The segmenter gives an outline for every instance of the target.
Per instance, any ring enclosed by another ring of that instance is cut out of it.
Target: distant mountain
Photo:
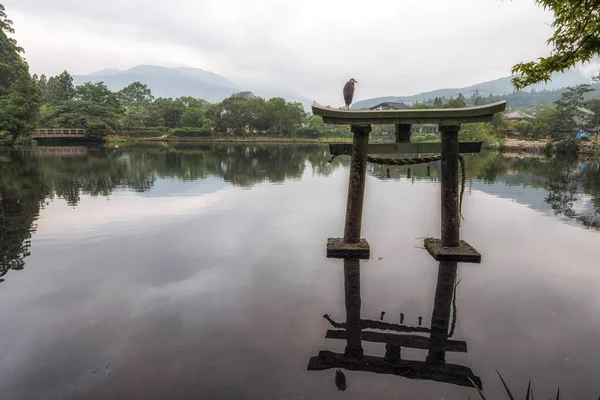
[[[201,98],[211,102],[219,101],[241,90],[226,79],[206,71],[187,68],[179,70],[170,68],[146,65],[139,65],[130,69],[123,71],[111,69],[99,71],[90,75],[78,76],[73,76],[74,85],[78,85],[88,81],[94,83],[102,81],[112,90],[117,91],[136,81],[148,85],[155,97],[177,98],[183,96],[191,96]]]
[[[419,101],[425,101],[439,97],[456,97],[460,92],[466,97],[471,97],[477,89],[482,97],[486,97],[491,93],[495,95],[509,94],[515,92],[511,82],[512,76],[501,78],[484,82],[469,86],[460,88],[451,88],[434,90],[413,95],[401,96],[386,96],[362,100],[355,103],[350,107],[353,109],[369,108],[383,102],[402,101],[409,104]],[[584,76],[576,69],[572,69],[562,73],[554,74],[551,82],[533,85],[523,90],[528,92],[535,88],[535,91],[560,89],[569,86],[574,86],[583,83],[590,83],[590,80]]]
[[[222,76],[212,72],[196,68],[182,67],[177,67],[173,69],[190,77],[201,81],[207,84],[229,87],[235,87],[238,86],[228,79]]]
[[[107,68],[109,69],[105,69],[89,74],[96,76],[96,75],[101,76],[108,76],[115,75],[121,72],[121,70],[112,68]]]
[[[180,67],[175,68],[147,65],[139,65],[124,71],[116,69],[106,69],[87,75],[79,75],[73,76],[73,81],[76,86],[86,82],[96,83],[102,81],[113,91],[117,91],[134,82],[138,81],[149,86],[154,97],[175,98],[185,96],[190,96],[204,99],[210,102],[219,102],[235,93],[243,91],[251,91],[255,94],[264,98],[277,97],[282,97],[289,101],[300,101],[306,108],[310,107],[311,101],[298,93],[291,91],[259,87],[241,87],[225,77],[212,72],[196,68]]]

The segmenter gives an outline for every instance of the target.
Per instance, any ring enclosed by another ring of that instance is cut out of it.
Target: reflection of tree
[[[145,163],[143,159],[139,162],[131,162],[127,157],[105,150],[96,150],[81,157],[45,157],[40,159],[40,168],[45,180],[51,187],[54,194],[65,199],[71,206],[79,203],[81,193],[96,196],[106,196],[110,194],[118,187],[127,187],[139,191],[146,191],[151,188],[155,180],[154,172]]]
[[[446,363],[445,356],[446,352],[467,352],[466,342],[449,339],[454,331],[451,325],[455,325],[456,311],[452,304],[456,288],[457,263],[441,262],[439,266],[438,277],[430,328],[408,326],[400,324],[385,323],[381,321],[367,320],[361,318],[360,259],[345,259],[344,264],[344,275],[346,322],[337,324],[328,314],[324,316],[336,330],[327,330],[326,338],[346,340],[346,346],[343,354],[327,351],[320,351],[318,355],[310,359],[307,370],[321,370],[339,368],[350,370],[394,375],[414,379],[425,379],[465,386],[471,386],[470,378],[481,388],[481,379],[474,375],[471,369],[465,366]],[[363,341],[385,344],[385,357],[365,355],[362,345]],[[428,350],[425,361],[402,359],[401,347]],[[400,334],[395,332],[409,332],[414,334]]]
[[[490,184],[501,181],[511,186],[516,186],[540,188],[547,190],[546,203],[550,205],[556,215],[561,215],[578,222],[585,226],[600,229],[600,163],[596,162],[581,163],[575,160],[556,158],[550,161],[536,158],[518,158],[508,159],[497,153],[483,153],[466,156],[466,170],[467,180],[474,179]],[[372,174],[381,179],[405,179],[409,167],[412,180],[437,180],[439,175],[439,162],[431,163],[430,175],[427,171],[427,165],[415,165],[408,167],[389,167],[376,165],[372,166]],[[579,199],[582,192],[591,196],[591,208],[595,211],[584,213],[574,210],[574,202]]]
[[[576,195],[577,191],[577,182],[571,175],[570,162],[554,162],[548,170],[548,182],[546,186],[548,193],[545,200],[558,215],[562,214],[573,219],[576,215],[572,208],[573,202],[577,199]]]
[[[262,181],[277,182],[282,182],[286,179],[301,177],[304,170],[307,156],[312,149],[308,148],[300,149],[294,146],[233,146],[226,148],[217,148],[215,154],[219,162],[218,168],[210,173],[223,177],[224,180],[240,186],[248,186]]]
[[[0,153],[0,279],[11,269],[23,269],[24,259],[29,253],[29,241],[34,222],[46,198],[56,196],[65,199],[69,205],[76,206],[83,195],[108,196],[116,189],[122,187],[141,192],[150,190],[158,178],[174,178],[186,181],[191,181],[213,176],[219,177],[235,185],[248,187],[260,182],[282,182],[287,179],[296,179],[302,176],[308,159],[316,173],[330,174],[340,163],[328,164],[326,147],[317,145],[303,146],[194,144],[177,146],[138,146],[127,148],[100,148],[92,149],[78,148],[72,153],[73,148],[65,148],[64,154],[56,148],[38,149],[37,153],[12,152]]]
[[[125,187],[141,192],[149,190],[154,184],[157,178],[173,178],[189,181],[215,176],[239,186],[250,186],[265,181],[278,183],[288,179],[296,179],[301,177],[307,160],[313,165],[313,170],[327,174],[341,164],[327,164],[327,154],[322,146],[223,145],[208,144],[202,145],[167,147],[150,146],[119,149],[104,149],[92,150],[78,157],[44,157],[39,161],[44,179],[51,187],[54,194],[67,200],[70,205],[77,205],[82,194],[107,196],[118,187]]]
[[[314,151],[307,153],[307,160],[310,162],[313,169],[313,172],[321,176],[329,176],[335,170],[340,167],[344,161],[342,157],[337,157],[330,162],[327,160],[331,157],[327,148],[321,147],[315,147]]]
[[[556,215],[563,215],[571,219],[576,220],[585,226],[597,229],[600,229],[600,219],[597,217],[600,212],[600,173],[599,166],[595,164],[588,165],[585,169],[578,171],[576,165],[570,161],[560,160],[552,163],[548,169],[548,182],[546,187],[548,191],[546,201],[551,207]],[[574,202],[578,200],[578,193],[583,192],[592,196],[592,205],[595,211],[594,215],[588,215],[578,212],[574,208]]]
[[[29,254],[31,233],[35,230],[34,222],[38,217],[40,208],[49,192],[39,173],[39,168],[35,160],[28,160],[22,153],[16,152],[0,154],[0,283],[9,270],[20,270],[24,268],[24,260]]]

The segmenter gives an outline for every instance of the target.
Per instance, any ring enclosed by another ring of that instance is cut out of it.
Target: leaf
[[[525,400],[529,400],[531,391],[531,381],[529,381],[527,391]]]
[[[474,388],[475,388],[479,395],[482,400],[486,400],[486,398],[482,391],[479,388],[471,378],[469,377],[468,379],[472,384]]]
[[[560,387],[559,389],[558,387],[557,392],[556,400],[559,400],[560,398]]]
[[[503,378],[497,369],[496,370],[503,384],[508,396],[510,400],[514,400],[514,398],[510,390],[506,384]]]

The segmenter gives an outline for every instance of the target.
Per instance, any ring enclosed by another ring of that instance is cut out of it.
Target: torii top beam
[[[313,114],[322,116],[324,123],[344,125],[397,124],[453,124],[483,122],[487,122],[491,121],[495,113],[502,112],[506,109],[507,101],[501,101],[481,106],[462,108],[440,109],[418,109],[396,110],[342,110],[323,107],[312,105]]]

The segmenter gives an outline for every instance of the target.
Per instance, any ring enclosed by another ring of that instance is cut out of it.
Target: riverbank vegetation
[[[24,135],[31,130],[36,120],[40,104],[40,95],[38,89],[29,73],[29,68],[22,56],[23,50],[14,39],[7,35],[14,33],[11,20],[7,17],[4,6],[0,3],[0,136],[5,137],[10,143],[14,143],[18,137]]]

